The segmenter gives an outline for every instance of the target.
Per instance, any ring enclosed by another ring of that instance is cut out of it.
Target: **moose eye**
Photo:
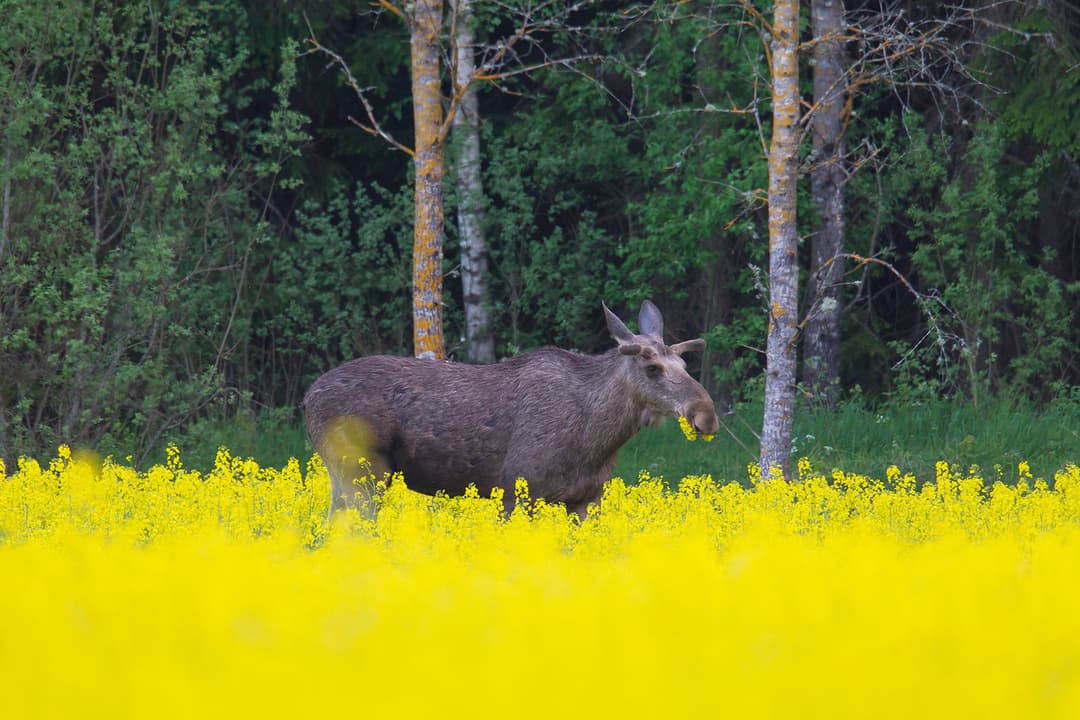
[[[649,364],[645,366],[644,371],[647,377],[654,379],[659,377],[662,373],[662,369],[659,365],[653,364]]]

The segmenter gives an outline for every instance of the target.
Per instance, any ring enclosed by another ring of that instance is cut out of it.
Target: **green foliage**
[[[915,188],[935,199],[925,205],[911,204],[906,214],[913,224],[909,235],[918,242],[910,256],[921,285],[935,293],[934,322],[945,347],[930,345],[922,353],[945,353],[942,379],[964,389],[976,402],[990,391],[1007,387],[1026,395],[1063,378],[1068,361],[1077,351],[1070,329],[1076,326],[1074,291],[1046,271],[1047,251],[1031,241],[1029,224],[1037,215],[1039,181],[1050,165],[1046,153],[1027,166],[1011,165],[1006,158],[1006,144],[999,125],[976,125],[959,172],[947,178],[942,170],[926,166],[925,157],[934,154],[933,143],[919,131],[911,139],[920,150],[911,154],[912,176],[919,178]]]
[[[998,103],[1002,109],[1000,120],[1004,132],[1012,139],[1029,136],[1044,146],[1064,151],[1075,157],[1080,156],[1080,127],[1075,120],[1080,114],[1080,74],[1076,70],[1076,64],[1080,59],[1080,53],[1069,51],[1068,26],[1055,27],[1045,9],[1041,9],[1016,24],[1015,32],[1001,32],[994,42],[1004,52],[993,57],[991,67],[998,82],[1013,90],[1001,98]],[[1060,35],[1053,41],[1045,41],[1042,37],[1050,37]],[[1080,37],[1070,40],[1080,48]],[[1041,39],[1033,42],[1032,35]]]
[[[338,72],[302,52],[309,25],[293,3],[260,5],[237,0],[43,3],[0,1],[0,456],[49,451],[58,441],[130,449],[137,455],[182,432],[205,433],[222,421],[242,426],[261,408],[280,407],[289,416],[315,374],[359,354],[410,352],[411,162],[348,120],[364,112]],[[627,316],[647,296],[662,305],[670,338],[706,337],[703,377],[722,404],[754,398],[760,385],[766,233],[764,148],[769,133],[766,55],[745,4],[664,3],[620,33],[603,32],[639,10],[588,4],[574,18],[579,33],[536,33],[530,53],[570,51],[606,59],[518,75],[480,86],[492,318],[500,356],[551,343],[594,353],[610,346],[599,309],[601,299]],[[925,402],[945,394],[1039,398],[1067,396],[1078,380],[1077,263],[1080,76],[1075,70],[1075,29],[1047,19],[1041,7],[1021,21],[992,41],[1009,52],[983,55],[981,70],[1002,93],[953,118],[914,90],[902,102],[924,112],[904,116],[887,86],[864,87],[854,101],[847,146],[868,163],[847,181],[848,250],[887,260],[930,300],[921,307],[897,277],[879,265],[865,265],[847,277],[842,379],[852,394]],[[385,128],[407,145],[411,136],[407,26],[386,10],[353,1],[303,9],[319,39],[345,56]],[[461,334],[454,198],[448,186],[445,290],[447,338]],[[480,43],[514,31],[509,4],[477,7]],[[805,185],[799,207],[802,237],[814,232],[813,211]]]
[[[486,221],[492,282],[493,318],[498,352],[508,354],[542,344],[558,344],[589,350],[597,349],[601,328],[600,301],[619,305],[627,295],[624,282],[613,270],[613,246],[617,245],[610,219],[622,211],[622,198],[603,196],[603,189],[615,181],[625,169],[626,143],[603,118],[605,111],[603,99],[590,82],[563,82],[558,87],[559,109],[538,110],[528,123],[513,124],[499,137],[488,128],[483,142],[492,161],[483,168],[488,202]],[[578,109],[569,119],[564,113],[562,102]],[[564,152],[550,152],[550,148],[562,148]]]
[[[5,104],[0,110],[5,152],[0,185],[4,186],[3,238],[0,244],[0,365],[14,369],[0,377],[0,454],[43,450],[59,442],[105,444],[125,441],[144,449],[196,413],[220,392],[230,351],[247,332],[239,304],[252,247],[266,236],[252,199],[253,189],[267,187],[278,171],[267,135],[225,121],[248,92],[231,84],[247,58],[240,38],[226,30],[242,23],[243,13],[235,3],[222,1],[191,5],[66,2],[63,7],[21,2],[4,3],[0,44],[7,48],[0,69]],[[270,129],[296,125],[294,119],[274,118]]]
[[[728,111],[751,106],[754,96],[753,78],[763,71],[763,58],[755,51],[755,39],[712,30],[712,22],[735,21],[739,13],[731,8],[714,8],[719,15],[700,17],[688,5],[675,11],[689,15],[660,27],[636,90],[644,98],[638,110],[643,119],[635,129],[644,150],[633,159],[632,172],[642,190],[629,201],[627,212],[630,231],[616,250],[619,268],[630,287],[633,303],[657,295],[672,309],[673,330],[685,336],[701,335],[707,340],[710,351],[705,378],[726,398],[742,398],[748,381],[759,373],[762,359],[748,348],[759,346],[764,327],[763,305],[751,266],[765,267],[768,235],[762,206],[768,171],[763,158],[761,130],[750,113]]]
[[[279,394],[276,403],[297,404],[313,379],[328,368],[363,354],[407,354],[411,346],[411,326],[405,320],[411,316],[412,205],[409,187],[394,193],[376,184],[357,184],[352,190],[338,185],[326,206],[308,202],[298,213],[294,236],[267,249],[273,256],[265,260],[269,273],[257,312],[256,335],[265,344]]]

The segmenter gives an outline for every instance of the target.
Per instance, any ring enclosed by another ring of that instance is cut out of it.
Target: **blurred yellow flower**
[[[499,494],[431,497],[409,492],[398,475],[384,489],[375,518],[347,510],[326,521],[330,482],[318,457],[272,469],[222,449],[206,474],[184,466],[178,449],[147,471],[63,448],[46,468],[26,457],[0,481],[0,661],[5,717],[331,716],[359,711],[376,716],[475,716],[526,703],[529,713],[552,717],[573,712],[635,717],[744,716],[748,717],[1080,717],[1080,616],[1073,606],[1080,589],[1080,468],[1071,464],[1044,480],[1023,463],[1016,487],[941,463],[922,485],[893,465],[883,479],[797,462],[799,481],[744,485],[697,475],[669,485],[644,471],[634,484],[615,478],[583,523],[554,504],[531,500],[524,480],[514,484],[520,508],[507,518]],[[554,667],[570,683],[532,687],[485,678],[549,678]]]

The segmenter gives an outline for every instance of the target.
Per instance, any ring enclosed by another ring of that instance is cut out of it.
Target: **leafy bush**
[[[952,177],[940,163],[915,160],[920,190],[932,199],[926,205],[913,201],[904,212],[912,224],[910,238],[916,243],[910,258],[918,284],[933,297],[934,332],[943,344],[931,342],[915,352],[923,357],[938,355],[942,381],[961,390],[978,403],[991,392],[1006,389],[1022,395],[1038,396],[1064,381],[1078,349],[1072,330],[1077,325],[1076,304],[1069,301],[1078,291],[1047,271],[1050,250],[1031,241],[1030,222],[1037,216],[1039,182],[1049,167],[1049,155],[1041,154],[1031,165],[1017,166],[1006,159],[1007,144],[998,124],[975,126],[961,165]],[[914,158],[941,153],[940,138],[935,142],[919,131],[912,136],[919,149],[910,153]]]
[[[370,188],[359,182],[352,191],[337,184],[325,205],[307,201],[297,213],[295,232],[266,249],[267,278],[259,304],[253,309],[257,324],[255,335],[266,350],[260,364],[270,370],[260,383],[277,389],[264,394],[264,401],[296,405],[312,380],[327,369],[363,354],[408,354],[412,344],[411,314],[412,200],[408,187],[394,193],[374,183]]]
[[[228,29],[242,24],[243,10],[228,0],[193,5],[159,2],[135,4],[110,0],[94,4],[5,3],[0,11],[0,43],[5,49],[0,67],[0,88],[6,100],[0,111],[5,150],[0,179],[3,195],[3,234],[0,240],[0,365],[7,369],[0,378],[0,456],[43,449],[60,441],[110,445],[122,442],[142,451],[220,396],[231,377],[228,361],[250,330],[244,304],[254,249],[268,237],[265,208],[255,197],[272,189],[296,140],[299,118],[283,109],[264,121],[239,124],[230,120],[264,85],[237,86],[234,81],[246,61],[247,50]],[[279,104],[288,94],[287,86],[275,88]]]

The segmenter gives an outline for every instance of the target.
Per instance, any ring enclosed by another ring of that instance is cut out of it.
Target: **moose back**
[[[604,305],[603,310],[616,347],[601,355],[587,356],[547,346],[493,365],[471,365],[434,360],[386,356],[361,357],[329,371],[314,382],[303,400],[306,426],[311,441],[327,467],[332,481],[332,510],[371,499],[374,479],[382,479],[385,473],[402,472],[407,486],[418,492],[460,494],[472,483],[486,497],[494,487],[503,488],[506,508],[513,508],[515,480],[525,477],[532,497],[560,503],[584,518],[589,504],[598,501],[611,475],[619,448],[644,426],[658,424],[665,416],[686,416],[698,432],[711,435],[719,427],[714,405],[706,390],[687,373],[682,353],[705,348],[700,338],[668,346],[663,341],[663,318],[655,305],[647,300],[641,307],[637,335]]]

